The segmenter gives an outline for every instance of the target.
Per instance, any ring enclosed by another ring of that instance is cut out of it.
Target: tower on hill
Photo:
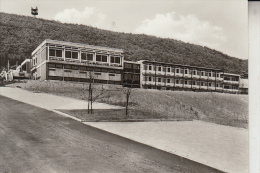
[[[36,7],[37,8],[32,8],[31,6],[31,13],[35,18],[37,14],[38,16],[38,8]]]

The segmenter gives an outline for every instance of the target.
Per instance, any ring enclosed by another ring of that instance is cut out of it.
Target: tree
[[[129,99],[131,95],[132,88],[127,87],[126,90],[126,116],[127,118],[129,113],[128,111],[129,107],[128,109],[129,103]]]

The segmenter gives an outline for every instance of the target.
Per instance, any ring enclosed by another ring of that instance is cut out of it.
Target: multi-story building
[[[141,84],[142,88],[153,89],[179,90],[207,91],[217,91],[221,92],[223,89],[223,78],[221,74],[223,74],[222,70],[216,69],[208,68],[192,66],[188,66],[176,64],[159,62],[151,61],[141,61]]]
[[[121,76],[123,68],[123,50],[119,49],[104,47],[81,44],[61,41],[51,40],[47,39],[40,44],[32,53],[32,67],[31,72],[34,79],[47,80],[57,80],[70,81],[87,82],[93,79],[96,83],[116,84],[121,85]]]
[[[43,42],[32,52],[31,67],[31,75],[33,79],[46,80],[56,80],[82,82],[94,81],[95,83],[112,84],[123,85],[121,86],[128,87],[150,89],[177,90],[207,91],[214,92],[221,92],[238,93],[239,87],[240,76],[236,74],[225,73],[219,69],[200,67],[146,60],[142,60],[137,62],[129,61],[124,61],[123,50],[119,49],[81,44],[47,39]]]

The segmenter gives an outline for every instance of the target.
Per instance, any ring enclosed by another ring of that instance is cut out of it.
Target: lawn
[[[203,92],[179,91],[162,91],[156,90],[132,89],[129,104],[129,114],[127,118],[134,119],[174,119],[187,120],[194,119],[225,125],[237,127],[248,128],[248,95],[240,95],[219,93]],[[24,89],[37,92],[41,92],[87,100],[88,98],[88,84],[57,81],[26,81],[22,82],[10,84],[7,86],[16,87],[20,87]],[[93,96],[95,101],[121,106],[125,106],[126,102],[126,89],[119,86],[95,84],[93,86]],[[109,113],[111,116],[111,120],[121,117],[125,118],[125,111],[119,111],[117,112]],[[74,114],[78,116],[84,112],[74,110]]]

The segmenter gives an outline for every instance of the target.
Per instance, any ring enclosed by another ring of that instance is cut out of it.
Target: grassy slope
[[[83,25],[69,24],[65,24],[55,21],[47,20],[36,18],[11,14],[0,13],[0,38],[1,40],[0,45],[2,49],[0,52],[0,66],[6,66],[8,58],[10,60],[10,64],[14,65],[17,60],[20,62],[26,58],[30,57],[32,51],[44,40],[48,38],[53,39],[80,43],[118,48],[125,50],[124,55],[126,59],[137,61],[135,60],[145,59],[189,65],[193,65],[221,69],[226,72],[237,73],[239,74],[247,70],[247,62],[237,58],[231,57],[216,50],[201,46],[187,43],[178,40],[170,39],[164,39],[152,36],[141,34],[131,34],[108,31]]]
[[[136,89],[131,91],[130,106],[130,117],[139,118],[135,114],[139,113],[142,118],[148,118],[152,119],[156,118],[185,119],[196,119],[231,126],[248,128],[248,95],[238,95],[218,93],[207,93],[209,92],[201,93],[197,92],[171,91],[164,91],[152,90]],[[44,92],[81,99],[87,99],[87,88],[88,88],[87,84],[60,82],[47,81],[43,82],[35,81],[29,81],[26,83],[14,83],[9,86],[18,86],[27,90]],[[126,101],[125,91],[121,87],[115,86],[110,86],[94,85],[94,96],[101,95],[95,100],[97,101],[117,105],[124,106]],[[103,89],[103,95],[102,92],[102,87]]]

